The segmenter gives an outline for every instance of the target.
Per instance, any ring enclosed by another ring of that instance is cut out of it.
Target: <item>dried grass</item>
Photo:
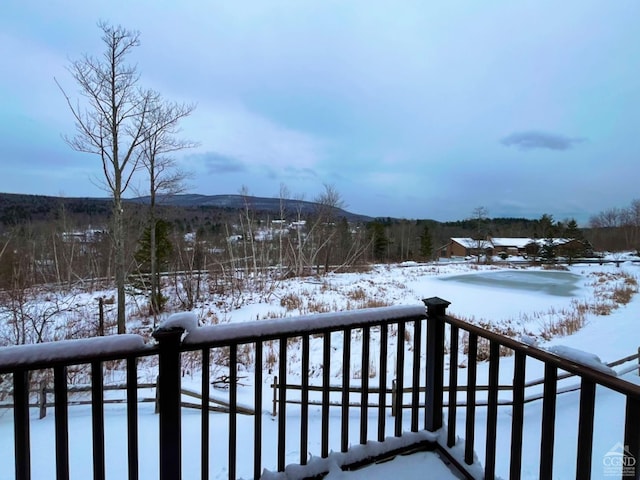
[[[367,296],[366,291],[361,287],[356,287],[355,289],[351,290],[346,294],[347,298],[348,298],[355,301],[363,301]]]
[[[300,310],[303,304],[302,298],[298,295],[294,293],[288,293],[280,299],[280,305],[286,309],[287,311]]]

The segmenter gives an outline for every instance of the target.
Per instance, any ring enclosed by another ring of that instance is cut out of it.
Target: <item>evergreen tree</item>
[[[135,258],[138,263],[141,272],[156,275],[157,281],[151,283],[152,286],[150,296],[152,299],[152,305],[155,305],[157,310],[162,310],[166,299],[162,296],[159,279],[160,272],[166,269],[170,255],[173,251],[173,247],[169,239],[170,227],[170,223],[160,219],[155,221],[155,235],[154,239],[155,247],[155,256],[157,267],[153,273],[151,267],[152,254],[151,256],[152,242],[151,227],[147,226],[143,231],[138,243],[138,248],[135,254]]]
[[[567,239],[583,240],[584,238],[583,234],[577,223],[575,219],[570,219],[566,224],[564,235]]]
[[[544,242],[540,251],[540,255],[544,262],[554,262],[556,258],[556,247],[552,238],[545,238]]]
[[[537,237],[546,239],[554,237],[556,233],[556,229],[554,220],[552,215],[548,214],[543,214],[537,222],[536,235]]]
[[[159,218],[156,222],[155,236],[156,234],[156,252],[158,263],[161,268],[167,268],[169,258],[173,250],[173,245],[169,239],[169,235],[171,227],[170,223]],[[138,242],[138,248],[135,254],[135,258],[139,265],[139,270],[145,273],[150,272],[151,244],[150,240],[151,236],[150,226],[146,226]]]
[[[564,235],[569,242],[565,247],[563,252],[567,257],[569,264],[575,258],[581,257],[585,255],[585,243],[583,234],[574,218],[570,219],[566,224]]]
[[[372,245],[373,255],[375,260],[385,260],[387,255],[387,249],[389,245],[389,240],[386,234],[385,227],[382,223],[378,221],[374,221],[368,225],[370,232],[372,240]]]
[[[433,245],[432,238],[429,227],[426,223],[420,236],[420,254],[423,258],[423,259],[427,260],[431,258],[433,254]]]

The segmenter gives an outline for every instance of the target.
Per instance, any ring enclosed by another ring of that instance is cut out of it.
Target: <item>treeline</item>
[[[88,222],[105,222],[111,211],[111,203],[109,199],[86,198],[63,198],[37,195],[15,194],[1,193],[0,198],[0,228],[32,222],[45,221],[57,218],[65,212],[74,215],[74,219]]]
[[[487,218],[445,222],[381,218],[368,222],[350,222],[335,214],[335,205],[318,203],[315,211],[306,213],[284,208],[279,212],[254,210],[249,196],[242,210],[207,207],[160,207],[156,235],[158,239],[157,251],[162,272],[197,270],[228,276],[237,270],[255,276],[267,272],[284,276],[315,274],[352,269],[379,262],[426,261],[435,258],[451,237],[476,237],[479,233],[496,237],[512,237],[583,236],[597,250],[637,250],[640,238],[640,202],[634,201],[630,208],[603,212],[593,217],[588,228],[576,230],[575,221],[555,221],[549,214],[535,220],[521,218]],[[23,204],[18,201],[8,207],[9,211],[29,213],[3,222],[0,238],[0,288],[8,290],[46,283],[68,284],[112,277],[114,256],[108,202],[104,202],[104,209],[96,208],[101,202],[79,201],[74,209],[68,202],[48,202],[48,210],[38,207],[34,210],[29,206],[38,203],[38,199]],[[144,205],[129,204],[126,209],[125,244],[128,274],[146,273],[148,267],[148,224]]]
[[[617,251],[631,250],[640,253],[640,199],[635,199],[627,207],[616,207],[604,210],[590,218],[589,223],[589,235],[594,245],[598,245],[602,250]]]

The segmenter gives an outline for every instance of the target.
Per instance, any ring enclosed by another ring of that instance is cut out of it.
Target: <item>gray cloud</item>
[[[567,150],[573,147],[577,144],[584,142],[585,138],[573,138],[558,134],[536,131],[525,131],[523,132],[514,132],[501,139],[501,143],[508,147],[515,147],[521,150],[545,149],[556,150]]]
[[[236,158],[212,152],[205,152],[188,156],[192,159],[200,161],[203,163],[209,173],[235,173],[247,171],[245,164]]]
[[[318,174],[315,170],[311,168],[305,167],[300,168],[292,166],[287,166],[281,171],[285,178],[300,180],[305,180],[314,179],[318,178]]]

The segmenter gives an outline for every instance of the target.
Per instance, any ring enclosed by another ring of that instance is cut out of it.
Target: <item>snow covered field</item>
[[[637,294],[625,305],[618,306],[611,298],[616,287],[631,286],[640,273],[638,264],[624,263],[620,266],[574,265],[565,272],[487,266],[434,264],[426,265],[378,266],[368,273],[330,275],[322,278],[291,279],[274,286],[268,295],[259,294],[247,295],[239,309],[212,300],[198,305],[196,312],[202,323],[245,322],[324,311],[352,309],[375,305],[416,305],[424,298],[438,296],[451,302],[448,314],[533,338],[544,348],[563,345],[595,354],[605,363],[637,352],[640,342],[640,299]],[[593,478],[610,478],[602,461],[622,439],[625,400],[617,394],[598,387],[597,396],[593,456]],[[554,464],[555,479],[574,478],[579,391],[558,396]],[[71,467],[72,478],[91,478],[91,420],[89,407],[69,407]],[[106,406],[105,413],[107,476],[115,479],[126,478],[126,410],[124,406]],[[33,410],[31,428],[33,478],[54,478],[53,412],[41,421]],[[139,404],[140,436],[140,479],[157,478],[157,417],[153,412],[153,404]],[[538,478],[541,401],[526,404],[523,455],[523,478]],[[184,409],[183,414],[183,479],[199,477],[200,412]],[[226,478],[226,459],[227,423],[226,414],[212,413],[211,478]],[[500,407],[498,417],[498,443],[497,474],[508,479],[511,420],[510,407]],[[13,423],[11,410],[1,409],[0,414],[0,465],[13,465]],[[298,462],[299,411],[288,407],[287,461]],[[275,459],[277,424],[266,410],[263,414],[264,459]],[[582,315],[583,328],[571,335],[548,338],[553,326],[578,313]],[[319,408],[310,410],[310,453],[317,457],[320,451]],[[476,412],[476,450],[481,463],[484,458],[485,408],[479,407]],[[253,442],[253,417],[239,416],[239,446]],[[500,363],[500,383],[511,384],[514,357],[503,357]],[[238,475],[249,479],[252,474],[252,458],[250,454],[238,460]],[[527,380],[540,378],[543,372],[542,363],[530,360],[527,364]],[[339,409],[332,412],[331,445],[339,444]],[[251,404],[254,387],[249,383],[238,391],[238,402]],[[397,459],[395,473],[417,468],[415,458]],[[370,475],[362,471],[353,473],[332,472],[331,478],[355,479]],[[489,272],[499,275],[499,281],[469,281],[468,275],[481,276]],[[354,411],[351,439],[353,446],[358,442],[358,418]],[[478,382],[486,385],[487,363],[478,365]],[[264,399],[270,398],[272,376],[265,372]],[[464,409],[458,409],[458,436],[464,435]],[[183,380],[186,385],[199,385],[197,371]],[[13,478],[12,468],[0,468],[0,480]],[[639,384],[635,370],[624,375],[625,379]],[[376,428],[376,413],[370,412],[370,431]],[[525,281],[518,274],[539,272]],[[460,367],[459,378],[463,383],[467,372]],[[387,433],[392,436],[392,421],[387,421]],[[409,430],[409,420],[405,414],[405,430]],[[576,383],[575,378],[558,386]],[[388,473],[380,473],[378,478],[388,478]],[[342,358],[337,350],[333,358]],[[450,277],[466,276],[457,280]],[[153,378],[151,371],[144,374]]]

